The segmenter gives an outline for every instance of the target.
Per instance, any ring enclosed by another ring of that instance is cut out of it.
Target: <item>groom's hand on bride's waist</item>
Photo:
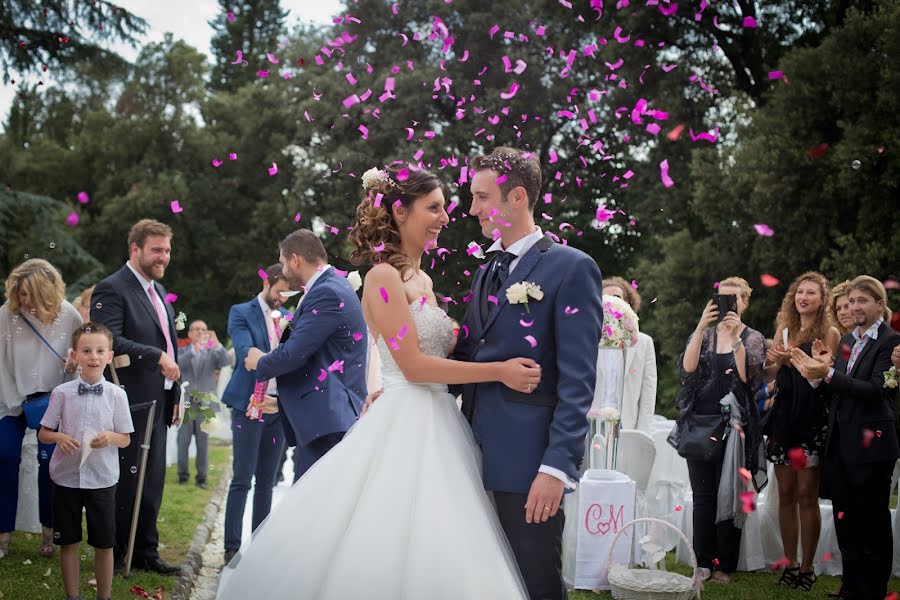
[[[546,473],[539,472],[532,483],[525,506],[525,517],[526,523],[543,523],[556,515],[563,497],[564,489],[564,483],[559,479]]]
[[[381,396],[383,392],[383,388],[367,395],[365,400],[364,405],[360,414],[360,418],[364,416],[367,412],[376,399]]]

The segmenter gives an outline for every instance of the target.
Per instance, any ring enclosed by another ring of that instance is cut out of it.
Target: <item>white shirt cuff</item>
[[[577,482],[569,478],[565,473],[558,469],[545,465],[541,465],[539,468],[539,472],[550,475],[562,481],[567,489],[575,491]]]
[[[816,379],[812,380],[808,380],[809,383],[812,388],[816,389],[821,384],[822,380],[823,379]]]

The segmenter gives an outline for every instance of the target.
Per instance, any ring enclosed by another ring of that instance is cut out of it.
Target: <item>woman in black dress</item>
[[[767,381],[775,380],[777,389],[774,405],[765,432],[768,436],[766,451],[768,460],[774,464],[779,496],[779,523],[785,558],[789,561],[778,583],[809,592],[816,579],[813,564],[821,528],[821,516],[819,506],[820,463],[827,425],[826,405],[823,388],[813,388],[790,363],[790,348],[798,347],[811,356],[824,345],[834,357],[840,338],[838,330],[831,325],[827,310],[829,292],[828,281],[819,273],[810,272],[802,274],[792,283],[783,300],[776,322],[775,343],[768,353],[765,371]],[[798,538],[802,547],[802,563],[797,558]]]
[[[743,420],[744,448],[744,467],[753,474],[765,467],[760,455],[761,433],[755,393],[761,385],[766,349],[764,335],[740,322],[740,317],[748,305],[751,290],[744,278],[733,277],[720,281],[718,293],[737,295],[737,311],[720,317],[715,304],[709,302],[679,361],[682,387],[676,400],[682,419],[690,413],[698,415],[722,415],[721,400],[733,391]],[[737,567],[740,547],[741,531],[731,518],[717,522],[718,494],[721,479],[740,477],[737,473],[723,473],[724,467],[725,455],[709,461],[688,458],[687,463],[694,502],[693,517],[693,544],[699,566],[711,572],[713,581],[728,583]]]

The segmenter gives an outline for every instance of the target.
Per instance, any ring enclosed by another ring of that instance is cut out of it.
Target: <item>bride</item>
[[[357,209],[351,240],[354,246],[351,257],[355,264],[375,263],[366,276],[362,301],[364,317],[378,345],[385,391],[339,445],[317,462],[294,486],[221,574],[217,599],[247,599],[262,593],[271,598],[312,599],[527,599],[527,594],[514,558],[482,484],[479,452],[469,429],[446,385],[497,381],[526,394],[540,382],[540,368],[533,360],[521,358],[495,363],[464,363],[447,359],[455,344],[454,324],[437,305],[431,280],[421,268],[422,252],[436,247],[439,232],[448,222],[442,183],[435,175],[422,169],[402,176],[393,168],[383,171],[370,170],[363,178],[366,195]]]

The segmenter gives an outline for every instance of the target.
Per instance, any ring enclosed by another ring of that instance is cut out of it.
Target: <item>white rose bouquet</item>
[[[605,295],[602,298],[604,312],[600,348],[624,348],[634,346],[637,342],[639,329],[638,324],[639,318],[630,306],[623,300],[617,297]]]

